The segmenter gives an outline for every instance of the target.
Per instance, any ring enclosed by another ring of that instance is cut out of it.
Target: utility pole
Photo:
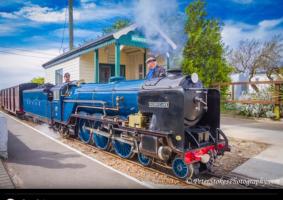
[[[73,0],[68,0],[68,4],[69,16],[69,50],[72,50],[73,48]]]

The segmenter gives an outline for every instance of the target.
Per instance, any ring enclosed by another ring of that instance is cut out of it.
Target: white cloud
[[[81,0],[79,1],[83,4],[84,3],[92,3],[94,1],[92,0]]]
[[[0,4],[0,8],[6,8],[11,6],[20,5],[28,4],[30,3],[29,1],[17,0],[2,0]]]
[[[230,46],[232,48],[238,47],[237,46],[241,40],[250,39],[267,40],[271,39],[272,36],[280,34],[283,34],[283,27],[277,26],[283,23],[283,18],[278,18],[280,19],[268,20],[264,20],[255,25],[252,25],[244,23],[232,21],[226,21],[222,31],[222,37],[225,44]]]
[[[109,3],[98,6],[95,3],[87,1],[82,2],[82,7],[78,8],[74,8],[73,17],[74,15],[74,20],[81,21],[88,21],[101,20],[110,19],[118,16],[123,17],[127,16],[130,12],[130,7],[124,4],[119,4]],[[42,7],[38,5],[31,4],[23,7],[19,11],[11,12],[12,13],[6,12],[0,12],[0,17],[8,19],[20,19],[24,18],[32,21],[46,23],[60,23],[65,21],[65,8],[58,10],[52,8],[46,7]]]
[[[86,2],[81,1],[81,4],[83,8],[88,9],[93,9],[97,7],[98,6],[94,3],[89,1],[84,1]]]
[[[9,19],[16,19],[19,17],[15,15],[16,14],[4,12],[0,12],[0,17],[6,18]]]
[[[8,25],[5,24],[5,25],[0,24],[1,25],[0,32],[0,36],[10,36],[14,31],[15,33],[16,29],[14,26]]]
[[[9,52],[17,54],[22,54],[20,55],[6,54],[0,52],[0,61],[1,59],[0,68],[0,89],[16,85],[21,83],[28,82],[33,78],[39,76],[44,77],[45,75],[44,69],[40,66],[45,62],[49,60],[53,57],[52,55],[58,54],[58,50],[54,49],[49,49],[40,51],[41,54],[39,54],[37,49],[30,49],[30,52],[20,52],[15,50]],[[51,57],[41,58],[34,58],[37,57],[44,56],[43,54],[49,55]],[[25,54],[27,56],[21,56]]]
[[[82,38],[90,37],[95,38],[96,38],[96,37],[101,35],[101,32],[93,31],[86,29],[75,29],[74,33],[75,35],[75,37]]]
[[[24,17],[33,21],[40,22],[57,22],[64,21],[65,19],[65,14],[63,10],[57,11],[47,7],[41,7],[37,5],[33,5],[35,6],[24,7],[19,11],[15,13],[15,15],[20,16],[24,16]]]
[[[47,7],[41,7],[37,5],[29,5],[31,6],[26,6],[22,7],[19,11],[11,12],[13,13],[4,12],[0,12],[0,16],[4,18],[13,19],[18,19],[23,18],[31,20],[37,22],[60,22],[65,20],[65,14],[64,10],[61,10],[57,11]]]
[[[38,5],[33,4],[29,2],[25,2],[20,10],[13,12],[0,12],[0,19],[2,18],[6,20],[1,24],[0,32],[0,36],[9,36],[13,35],[18,34],[28,28],[34,27],[35,28],[42,26],[42,23],[50,24],[55,23],[59,24],[63,24],[68,14],[65,8],[60,9],[56,9],[47,7],[42,7]],[[129,17],[132,12],[131,4],[122,2],[118,3],[110,2],[103,2],[102,4],[98,5],[89,0],[81,0],[81,7],[74,8],[74,19],[75,23],[94,22],[101,24],[101,21],[105,21],[102,23],[107,23],[107,20],[112,19],[116,17]],[[78,33],[74,33],[80,38],[83,38],[84,36],[89,37],[88,39],[94,38],[101,33],[92,32],[90,30],[74,30]],[[62,31],[59,36],[62,37]]]
[[[278,19],[272,20],[264,20],[259,23],[260,28],[265,29],[271,28],[275,27],[279,25],[283,22],[283,17]]]
[[[74,30],[74,34],[75,38],[87,38],[89,37],[96,38],[96,37],[101,35],[102,33],[100,32],[87,29],[81,29],[77,28],[75,29]],[[57,29],[52,32],[51,35],[54,36],[61,38],[62,36],[62,34],[64,30],[62,27],[61,29]],[[69,36],[68,35],[68,30],[66,27],[65,32],[65,37]]]
[[[109,3],[101,6],[85,7],[82,9],[78,10],[79,14],[78,20],[81,21],[90,21],[103,20],[110,19],[116,17],[128,17],[132,11],[132,9],[129,5]]]
[[[232,0],[233,2],[241,4],[249,4],[253,2],[255,0]]]

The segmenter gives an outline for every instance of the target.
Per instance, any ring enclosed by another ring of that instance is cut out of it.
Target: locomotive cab
[[[74,81],[70,83],[65,83],[56,86],[51,89],[52,94],[52,98],[50,96],[50,99],[52,99],[52,120],[59,123],[65,122],[65,123],[69,120],[70,116],[73,112],[75,106],[75,102],[66,102],[70,99],[73,99],[74,92],[78,85],[78,81]]]

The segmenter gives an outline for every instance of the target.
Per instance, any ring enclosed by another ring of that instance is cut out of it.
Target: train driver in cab
[[[70,78],[70,74],[69,73],[65,73],[64,75],[64,79],[65,83],[70,83],[71,82]]]
[[[64,74],[64,80],[66,84],[67,82],[65,93],[64,91],[64,96],[70,96],[70,91],[69,88],[70,90],[69,86],[70,88],[69,83],[71,83],[70,76],[70,74],[68,72]]]
[[[166,72],[164,68],[160,66],[158,66],[157,61],[155,57],[152,56],[150,57],[146,60],[146,62],[148,69],[149,70],[147,75],[146,76],[146,80],[149,80],[160,77],[166,73],[164,72]]]

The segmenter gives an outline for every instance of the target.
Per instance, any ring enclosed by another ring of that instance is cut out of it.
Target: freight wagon
[[[0,104],[2,109],[12,114],[17,115],[22,115],[24,114],[23,103],[23,91],[28,89],[32,89],[38,87],[38,84],[32,83],[25,83],[16,86],[1,90],[0,93]]]

